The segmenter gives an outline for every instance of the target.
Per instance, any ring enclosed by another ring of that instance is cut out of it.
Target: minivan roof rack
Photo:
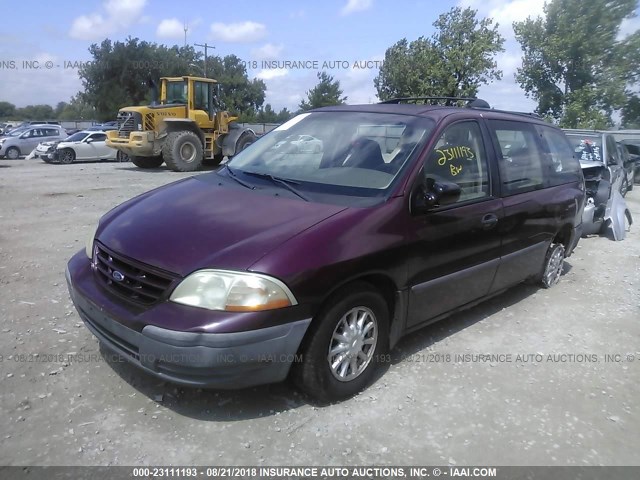
[[[491,109],[491,111],[496,112],[503,113],[507,113],[511,114],[524,116],[531,117],[539,119],[545,119],[542,116],[534,112],[529,112],[515,111],[509,110],[495,109]]]
[[[459,97],[437,96],[422,96],[418,97],[401,97],[379,102],[382,104],[397,104],[408,103],[438,105],[444,102],[444,106],[452,106],[456,103],[465,102],[465,106],[479,108],[490,108],[489,104],[484,100],[473,97]]]
[[[506,113],[531,117],[539,119],[543,119],[543,117],[533,112],[526,112],[498,109],[492,108],[486,100],[474,97],[458,97],[436,96],[421,96],[419,97],[403,97],[395,98],[380,102],[380,104],[396,104],[411,103],[429,105],[441,105],[443,101],[445,106],[454,106],[456,102],[467,102],[463,107],[470,108],[489,110],[493,112]]]

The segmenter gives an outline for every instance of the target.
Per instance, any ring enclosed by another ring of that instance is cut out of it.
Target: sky
[[[123,40],[130,36],[167,45],[184,45],[187,25],[186,42],[213,45],[210,54],[221,55],[234,54],[247,63],[249,78],[262,78],[267,85],[266,100],[278,112],[283,106],[295,111],[307,91],[317,83],[316,73],[323,68],[339,81],[349,104],[377,102],[373,80],[387,48],[404,37],[410,41],[433,34],[433,23],[440,14],[455,6],[471,7],[477,10],[479,17],[491,17],[506,40],[505,51],[497,56],[498,67],[503,71],[503,79],[481,87],[478,96],[497,108],[532,112],[535,104],[515,82],[514,75],[521,61],[521,50],[513,35],[512,23],[543,12],[544,0],[325,0],[321,2],[310,0],[242,0],[209,2],[192,0],[100,0],[43,2],[34,0],[12,1],[0,0],[3,24],[21,27],[0,30],[0,101],[8,101],[20,107],[42,103],[54,105],[68,100],[83,88],[76,72],[79,63],[92,60],[87,47],[104,39]],[[640,28],[640,17],[622,23],[620,35],[624,36]],[[286,60],[300,63],[281,69]]]

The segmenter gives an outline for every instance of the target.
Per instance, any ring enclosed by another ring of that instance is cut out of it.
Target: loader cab
[[[163,105],[184,105],[187,109],[187,116],[195,120],[192,115],[191,111],[201,111],[206,113],[207,117],[212,121],[215,116],[215,94],[217,81],[212,79],[197,77],[163,77],[161,80],[161,92],[160,103]]]

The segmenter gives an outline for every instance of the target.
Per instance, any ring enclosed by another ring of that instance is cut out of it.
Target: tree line
[[[545,4],[543,16],[513,23],[515,37],[523,51],[522,62],[514,77],[527,96],[536,101],[536,113],[563,127],[574,128],[608,128],[619,118],[625,127],[640,127],[640,30],[624,36],[621,27],[635,15],[636,0],[551,0]],[[249,79],[244,63],[235,55],[208,57],[205,67],[202,54],[190,46],[172,47],[129,38],[123,42],[104,41],[88,48],[93,60],[82,65],[78,72],[84,89],[68,102],[61,102],[54,108],[47,105],[30,106],[19,109],[7,102],[0,102],[0,118],[114,119],[120,107],[150,103],[148,79],[164,76],[206,75],[220,81],[220,104],[246,122],[282,123],[296,114],[284,108],[277,113],[270,104],[264,105],[266,86],[261,79]],[[433,22],[434,34],[410,41],[404,37],[386,50],[383,64],[374,80],[374,86],[381,101],[396,97],[424,96],[475,97],[480,86],[502,78],[503,72],[497,67],[496,56],[504,50],[505,40],[491,18],[477,18],[477,11],[469,8],[454,7]],[[298,112],[329,105],[339,105],[347,101],[338,81],[326,72],[318,72],[318,82],[298,105]]]
[[[621,30],[622,24],[635,16],[636,0],[552,0],[545,4],[543,16],[513,23],[515,37],[523,51],[522,62],[514,77],[527,96],[536,101],[536,113],[565,128],[583,128],[604,129],[613,126],[615,115],[626,128],[640,128],[640,30],[623,37]],[[374,82],[380,99],[410,96],[433,96],[476,97],[479,86],[503,77],[495,62],[496,55],[503,51],[504,39],[491,19],[477,19],[475,10],[457,7],[440,16],[434,24],[435,32],[430,38],[421,37],[411,42],[402,39],[386,51],[384,64]]]

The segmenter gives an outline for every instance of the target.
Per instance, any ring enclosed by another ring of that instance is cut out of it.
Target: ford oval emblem
[[[120,282],[122,282],[125,278],[125,277],[121,272],[117,271],[113,271],[112,273],[112,277],[115,281]]]

